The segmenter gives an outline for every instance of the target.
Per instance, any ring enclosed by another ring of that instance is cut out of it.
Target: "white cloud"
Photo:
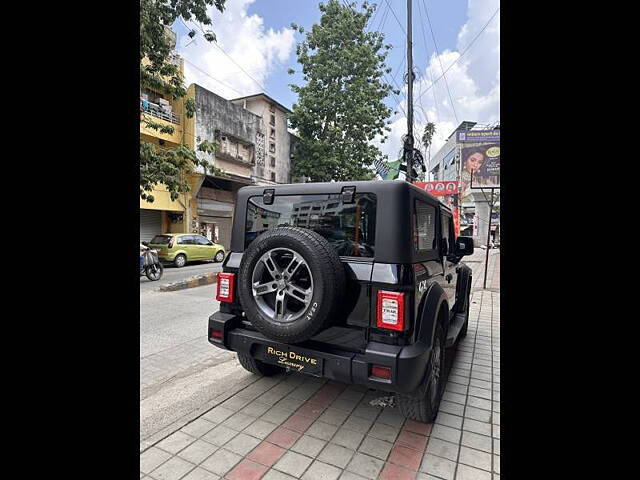
[[[499,5],[499,0],[468,0],[467,20],[458,33],[456,51],[446,50],[440,52],[440,58],[433,52],[429,59],[426,73],[419,68],[426,63],[424,58],[414,58],[414,64],[418,69],[418,77],[414,85],[414,134],[420,137],[425,123],[425,116],[437,125],[431,149],[432,156],[436,153],[460,122],[467,120],[483,124],[493,123],[500,120],[500,22],[498,13],[466,53],[446,72],[446,78],[454,103],[457,120],[452,110],[444,78],[440,79],[432,89],[426,91],[433,81],[442,75],[440,60],[445,70],[459,58],[460,54],[481,30]],[[398,158],[398,153],[402,148],[401,138],[406,132],[406,115],[398,108],[399,114],[392,119],[392,130],[386,143],[380,146],[382,152],[389,155],[390,160]],[[406,112],[406,101],[402,100],[402,107]],[[429,49],[433,49],[432,42]]]
[[[243,69],[241,69],[218,48],[204,39],[199,26],[188,22],[189,27],[194,27],[197,33],[195,43],[186,34],[179,39],[178,50],[185,60],[185,76],[186,84],[196,83],[226,98],[233,98],[263,91],[259,84],[264,86],[270,74],[276,68],[281,68],[286,63],[295,47],[294,31],[288,28],[275,31],[271,28],[265,29],[262,18],[257,15],[247,15],[247,8],[256,0],[228,0],[223,15],[212,7],[208,11],[213,23],[212,27],[202,26],[206,30],[210,28],[215,32],[218,45]],[[198,70],[193,64],[210,75]]]

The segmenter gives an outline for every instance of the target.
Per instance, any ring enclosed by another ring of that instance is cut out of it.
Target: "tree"
[[[150,88],[170,96],[174,99],[183,98],[186,94],[186,88],[179,67],[170,62],[172,47],[167,31],[180,16],[186,21],[193,20],[205,25],[211,25],[211,20],[207,13],[207,7],[214,6],[218,11],[223,12],[226,0],[140,0],[140,88]],[[140,198],[153,203],[154,198],[151,192],[157,184],[165,184],[173,201],[180,195],[191,190],[185,174],[193,171],[196,166],[217,170],[206,161],[198,158],[195,151],[184,144],[172,149],[162,149],[151,143],[140,140]],[[140,121],[147,127],[163,133],[173,134],[174,128],[156,121],[141,112]],[[217,148],[217,143],[209,141],[205,141],[198,144],[198,151],[213,153]],[[195,102],[189,98],[185,103],[185,115],[190,118],[195,114]],[[211,30],[203,31],[203,35],[207,41],[215,42],[215,34]],[[197,33],[193,30],[188,34],[192,37]]]
[[[427,168],[430,160],[430,148],[435,130],[436,128],[434,122],[428,122],[425,126],[423,132],[421,139],[420,139],[424,148],[426,160]],[[421,181],[426,180],[427,176],[427,172],[422,172],[419,177]]]
[[[375,173],[371,167],[376,159],[386,158],[371,141],[377,136],[382,136],[382,143],[387,139],[388,121],[391,111],[382,101],[394,89],[380,78],[386,73],[390,73],[391,69],[386,68],[385,60],[391,45],[383,45],[384,35],[378,32],[365,32],[365,27],[375,8],[365,1],[357,11],[357,3],[343,4],[336,0],[318,4],[322,15],[319,24],[314,25],[296,49],[305,86],[289,85],[299,98],[290,117],[291,126],[296,129],[300,138],[297,157],[293,167],[294,176],[310,177],[312,181],[349,180],[372,179]],[[292,23],[292,28],[303,34],[305,29]],[[296,73],[291,68],[288,73]]]

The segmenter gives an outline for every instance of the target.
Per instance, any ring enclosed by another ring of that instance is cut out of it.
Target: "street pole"
[[[409,183],[413,183],[413,172],[412,174],[414,141],[413,134],[413,72],[412,49],[412,0],[407,0],[407,68],[408,72],[407,79],[408,84],[407,99],[408,103],[407,118],[407,134],[405,140],[403,156],[407,167],[406,179]]]
[[[489,204],[489,210],[488,231],[486,249],[485,267],[484,276],[483,289],[486,289],[486,285],[488,266],[489,253],[491,233],[491,226],[492,214],[494,195],[494,187],[491,190],[491,201]]]

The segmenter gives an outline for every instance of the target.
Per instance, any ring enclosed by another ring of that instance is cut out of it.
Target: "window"
[[[270,137],[275,139],[276,134],[276,130],[273,128],[271,128],[270,131]]]
[[[271,167],[275,167],[276,165],[276,161],[275,157],[271,156],[270,157],[270,165]]]
[[[455,241],[455,232],[453,224],[453,218],[447,213],[443,212],[441,217],[442,221],[442,233],[443,243],[446,243],[448,246],[448,251],[451,251],[452,246]]]
[[[212,242],[211,242],[206,238],[202,236],[198,235],[197,235],[193,237],[195,238],[195,244],[203,246],[204,245],[205,246],[212,245]]]
[[[269,144],[269,152],[271,153],[275,153],[276,149],[275,143],[271,142]]]
[[[148,243],[153,244],[164,244],[168,245],[170,240],[171,240],[171,236],[169,235],[157,235],[153,237],[153,239]]]
[[[182,245],[193,245],[195,244],[195,240],[193,235],[183,235],[177,239],[177,244]]]
[[[275,115],[270,115],[270,124],[275,126],[276,120],[276,119]]]
[[[275,172],[271,172],[270,177],[271,175],[271,181],[275,182],[276,180],[276,174]]]
[[[273,205],[264,205],[262,196],[255,196],[248,201],[245,234],[245,248],[260,234],[265,231],[258,226],[264,223],[254,221],[261,211],[267,211],[274,216],[274,221],[270,223],[269,229],[278,226],[292,226],[311,229],[323,236],[341,256],[374,257],[376,222],[376,212],[377,204],[375,194],[355,194],[355,204],[343,204],[339,194],[310,195],[275,195]],[[336,211],[330,215],[324,213],[325,207],[331,203],[337,203]],[[301,211],[311,211],[311,215],[307,213],[295,214],[298,208]]]
[[[416,212],[414,216],[415,221],[414,228],[414,243],[416,250],[432,250],[436,248],[435,225],[435,207],[416,199],[415,208]]]

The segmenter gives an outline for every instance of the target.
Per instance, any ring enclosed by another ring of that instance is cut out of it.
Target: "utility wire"
[[[423,39],[425,47],[425,75],[428,74],[432,84],[433,84],[433,75],[429,68],[429,59],[427,43],[426,36],[424,28],[424,15],[420,6],[420,2],[418,2],[418,8],[421,20],[420,25]],[[439,121],[440,118],[438,104],[436,94],[436,89],[432,89],[434,100],[434,105],[436,112],[436,117]],[[419,81],[419,87],[420,93],[418,97],[419,99],[422,95],[422,85]],[[422,102],[420,99],[420,107],[424,109]]]
[[[499,6],[496,10],[478,33],[469,43],[462,51],[457,59],[451,63],[443,73],[443,74],[438,77],[422,94],[427,92],[442,78],[447,71],[455,65],[470,48],[483,32],[499,11],[500,7]]]
[[[426,2],[427,1],[423,0],[423,4],[431,33],[432,38],[434,43],[434,46],[441,69],[443,77],[444,78],[446,87],[451,104],[452,109],[456,120],[456,124],[459,124],[459,122],[455,108],[454,102],[449,88],[444,69],[435,37],[430,20],[427,8]]]
[[[393,7],[389,4],[388,0],[385,0],[385,1],[391,10],[391,12],[399,25],[406,36],[407,34],[407,33],[404,27],[396,15],[394,9],[393,11]]]

